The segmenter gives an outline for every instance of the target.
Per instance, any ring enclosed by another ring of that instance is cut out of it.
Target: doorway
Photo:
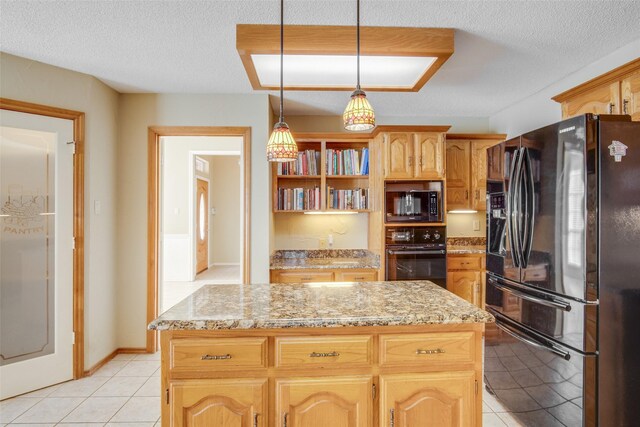
[[[83,261],[83,217],[83,113],[16,101],[0,99],[0,307],[0,400],[83,376],[83,323],[81,319],[83,302],[82,270],[79,266]]]
[[[151,127],[149,131],[149,253],[147,317],[149,321],[205,284],[228,283],[248,283],[250,262],[249,228],[250,220],[250,134],[249,128],[183,127]],[[225,219],[231,204],[234,209],[233,217],[237,225],[237,233],[230,236],[219,232],[220,227],[226,231],[233,229]],[[147,337],[147,351],[156,351],[157,335],[149,330]],[[219,253],[235,253],[232,261],[216,258]],[[231,203],[220,195],[236,197]],[[223,165],[236,165],[233,173]]]

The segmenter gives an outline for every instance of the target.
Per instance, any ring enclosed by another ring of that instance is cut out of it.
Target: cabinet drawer
[[[420,364],[427,363],[432,364],[440,362],[444,364],[472,362],[475,360],[474,336],[473,332],[444,332],[440,333],[402,335],[380,335],[380,365],[393,365]]]
[[[358,282],[373,281],[377,281],[377,271],[359,271],[350,271],[336,272],[336,281]]]
[[[210,338],[176,339],[170,341],[170,363],[169,368],[174,371],[212,371],[233,369],[264,368],[267,364],[267,338]]]
[[[277,337],[275,341],[275,366],[280,367],[332,367],[355,366],[365,366],[372,363],[372,336],[337,336],[335,337]]]
[[[333,272],[329,271],[324,272],[314,271],[311,272],[307,271],[287,271],[285,272],[281,272],[277,275],[276,282],[281,283],[297,283],[320,282],[329,282],[333,281]]]
[[[447,259],[447,270],[483,270],[484,268],[482,255],[468,255],[464,256],[449,256]]]

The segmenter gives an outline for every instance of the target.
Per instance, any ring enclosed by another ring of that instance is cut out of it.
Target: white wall
[[[292,249],[321,249],[321,240],[327,240],[329,234],[333,235],[334,242],[333,249],[368,249],[368,213],[345,215],[307,215],[300,213],[280,213],[276,215],[274,236],[275,240],[275,250]]]
[[[629,44],[559,80],[533,95],[514,104],[493,115],[489,119],[492,132],[501,133],[507,133],[509,137],[516,136],[521,134],[561,120],[562,115],[560,104],[552,100],[552,97],[635,59],[640,56],[640,39]]]
[[[240,264],[241,230],[241,224],[240,199],[242,192],[240,176],[240,156],[203,156],[209,161],[210,169],[210,207],[216,210],[215,215],[210,215],[209,238],[209,264]]]
[[[85,370],[90,368],[117,348],[116,321],[116,292],[115,281],[117,265],[115,261],[116,243],[116,183],[115,179],[118,93],[93,77],[0,52],[0,97],[81,111],[86,114],[85,142],[86,146],[85,161],[85,354]],[[102,213],[96,214],[93,209],[95,201],[100,201]]]
[[[447,215],[447,237],[485,237],[486,233],[486,211],[480,211],[476,213],[457,213],[453,214],[449,213]],[[479,230],[473,230],[473,221],[478,221]]]
[[[266,144],[269,134],[269,113],[268,94],[246,95],[133,94],[121,94],[119,105],[119,129],[118,148],[119,160],[117,172],[118,204],[118,337],[120,347],[145,347],[146,332],[147,194],[147,143],[149,126],[240,126],[251,127],[252,136],[251,163],[251,282],[268,282],[269,250],[270,177],[265,154]]]

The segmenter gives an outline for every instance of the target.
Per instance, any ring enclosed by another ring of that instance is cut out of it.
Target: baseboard
[[[84,377],[91,376],[98,370],[111,360],[115,358],[116,355],[121,354],[143,354],[147,353],[146,348],[118,348],[108,355],[102,359],[92,367],[84,372]]]

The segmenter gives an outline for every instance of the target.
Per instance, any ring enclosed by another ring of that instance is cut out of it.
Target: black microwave
[[[442,205],[442,197],[440,191],[430,190],[388,190],[385,191],[385,222],[390,223],[415,222],[431,222],[438,223],[443,222]]]

